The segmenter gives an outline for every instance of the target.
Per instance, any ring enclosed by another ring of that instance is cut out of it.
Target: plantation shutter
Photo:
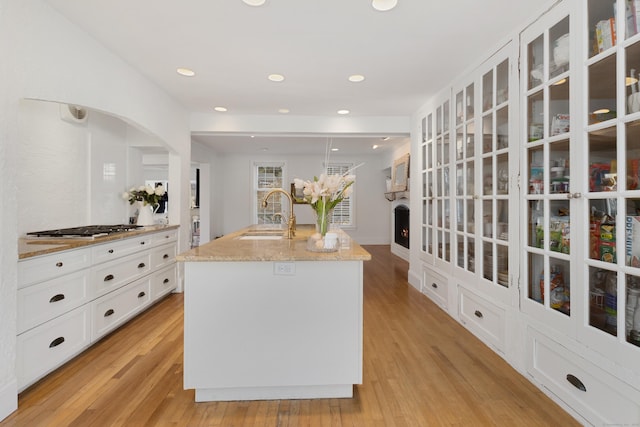
[[[350,197],[342,200],[334,209],[333,214],[331,219],[331,223],[341,226],[353,226],[354,224],[352,212],[353,212],[353,202],[354,192]],[[336,174],[342,175],[348,172],[353,166],[353,164],[336,164],[334,163],[327,166],[327,172],[329,175]],[[354,187],[355,183],[351,186]]]

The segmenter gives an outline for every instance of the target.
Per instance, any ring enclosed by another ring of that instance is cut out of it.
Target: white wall
[[[170,215],[188,229],[188,190],[190,155],[190,138],[188,112],[147,79],[56,12],[43,0],[0,0],[0,201],[0,348],[0,420],[9,414],[17,406],[17,391],[15,371],[16,343],[16,304],[18,219],[22,213],[18,201],[19,151],[16,147],[22,142],[19,130],[20,112],[20,100],[26,98],[47,100],[87,106],[126,119],[166,142],[173,151],[169,156],[170,180],[181,184],[172,194],[174,202]],[[180,248],[184,249],[188,244],[188,236],[182,233],[180,237]]]
[[[254,201],[252,176],[254,162],[273,162],[282,161],[286,164],[284,182],[288,185],[296,178],[309,180],[323,172],[323,158],[315,156],[287,155],[225,155],[220,157],[220,166],[216,172],[216,179],[222,182],[223,193],[223,203],[217,203],[221,210],[223,227],[222,232],[226,234],[253,223]],[[352,157],[332,155],[331,162],[349,162],[355,164],[365,163],[355,171],[356,177],[354,200],[356,228],[346,230],[359,244],[388,244],[390,240],[388,229],[390,218],[390,203],[384,198],[385,180],[383,157],[379,155],[360,155]],[[310,207],[305,205],[294,205],[298,224],[310,224],[314,222],[313,213]]]

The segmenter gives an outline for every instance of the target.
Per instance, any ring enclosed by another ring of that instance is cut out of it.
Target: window
[[[254,210],[255,214],[254,219],[254,223],[259,224],[278,224],[283,220],[274,214],[278,213],[288,215],[288,204],[283,202],[283,195],[279,194],[273,195],[269,200],[268,207],[262,208],[262,201],[269,191],[275,188],[283,188],[284,163],[281,162],[277,163],[254,163],[254,187],[255,191]]]
[[[353,204],[355,192],[355,183],[352,185],[353,191],[350,197],[345,199],[338,204],[334,209],[331,221],[332,224],[335,224],[341,227],[355,227],[355,222],[353,216]],[[349,163],[342,164],[330,163],[327,167],[327,174],[338,174],[343,175],[353,168],[353,164]]]

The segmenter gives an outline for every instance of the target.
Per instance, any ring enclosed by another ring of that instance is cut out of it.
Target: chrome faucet
[[[277,188],[270,191],[264,198],[262,202],[262,207],[266,208],[268,204],[268,199],[274,194],[279,192],[284,194],[289,199],[290,207],[290,214],[287,223],[287,238],[292,239],[295,234],[296,224],[296,220],[294,212],[294,205],[292,196],[286,191],[281,188]]]

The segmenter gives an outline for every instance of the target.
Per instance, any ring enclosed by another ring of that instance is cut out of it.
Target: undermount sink
[[[240,240],[279,240],[283,238],[283,236],[281,235],[267,234],[268,235],[251,234],[247,234],[249,235],[244,235],[239,237]]]
[[[239,238],[241,240],[281,240],[284,236],[284,231],[281,229],[259,229],[257,230],[251,230],[243,233]]]

